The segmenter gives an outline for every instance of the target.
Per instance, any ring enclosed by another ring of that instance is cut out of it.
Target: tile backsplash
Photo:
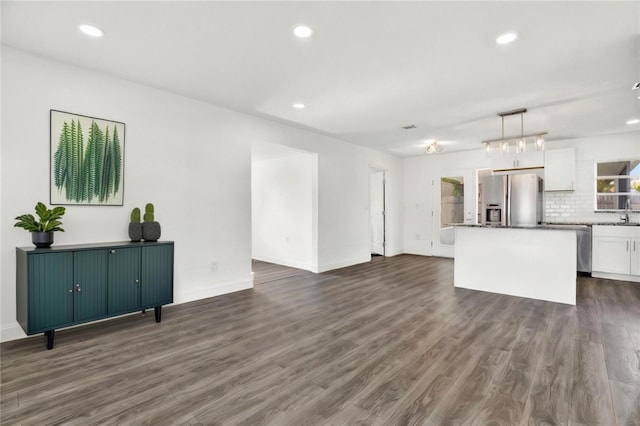
[[[621,213],[605,212],[600,212],[596,213],[594,210],[594,196],[591,192],[569,191],[563,191],[559,192],[545,192],[544,197],[544,222],[620,222]],[[631,222],[640,222],[640,213],[631,213],[630,218]]]

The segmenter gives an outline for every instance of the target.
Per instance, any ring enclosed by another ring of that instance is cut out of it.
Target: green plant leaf
[[[58,146],[54,158],[54,166],[55,184],[57,188],[62,189],[62,187],[66,185],[67,173],[67,156],[66,151],[69,138],[69,127],[67,122],[65,120],[61,133],[60,133]]]
[[[36,213],[40,220],[36,221],[35,217],[30,214],[24,214],[16,217],[17,222],[13,227],[21,227],[28,231],[32,232],[65,231],[59,226],[62,224],[59,219],[63,216],[66,210],[64,207],[58,206],[51,210],[46,207],[42,202],[38,202],[35,207]]]
[[[35,211],[41,221],[44,220],[45,216],[47,213],[47,208],[42,202],[38,202],[35,207]]]
[[[25,214],[15,218],[18,222],[13,227],[20,227],[30,232],[35,231],[39,231],[40,227],[36,221],[34,216],[30,214]]]
[[[113,139],[113,145],[114,177],[113,192],[114,196],[119,190],[120,186],[121,175],[122,157],[122,152],[118,134],[116,126],[114,124]]]
[[[53,209],[51,213],[50,220],[56,220],[65,214],[66,210],[65,207],[59,206]]]

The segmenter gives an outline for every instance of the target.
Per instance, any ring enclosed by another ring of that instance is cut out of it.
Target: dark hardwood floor
[[[405,255],[391,258],[377,257],[370,263],[319,274],[254,262],[257,286],[251,290],[165,308],[161,324],[155,324],[152,313],[138,314],[58,332],[54,349],[47,352],[43,336],[1,344],[1,425],[77,424],[276,425],[606,425],[640,425],[640,284],[579,277],[577,307],[453,288],[453,260]]]

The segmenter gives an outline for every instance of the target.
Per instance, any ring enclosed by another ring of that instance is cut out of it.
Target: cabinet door
[[[518,154],[516,160],[517,168],[540,167],[544,167],[544,151],[540,151],[532,150],[528,149],[526,152]]]
[[[632,248],[630,253],[631,255],[631,263],[630,267],[631,271],[630,270],[631,275],[640,276],[640,239],[635,239],[631,241]]]
[[[79,251],[74,253],[74,292],[75,296],[74,311],[74,321],[86,321],[103,317],[107,314],[107,250],[90,250],[88,251]]]
[[[38,254],[29,255],[29,261],[28,297],[29,311],[28,315],[29,333],[51,330],[73,322],[73,252],[61,252],[60,253]]]
[[[140,308],[140,258],[141,248],[118,248],[109,250],[108,261],[108,298],[107,305],[109,314],[115,314],[129,312]]]
[[[627,238],[600,236],[593,236],[592,267],[593,271],[622,274],[630,274],[630,260],[631,240]]]
[[[494,170],[507,170],[512,169],[516,167],[515,158],[515,154],[511,153],[504,153],[504,154],[497,152],[493,152],[491,160],[491,168]]]
[[[545,191],[571,191],[575,190],[575,148],[548,150],[545,153]]]
[[[159,306],[173,302],[173,245],[160,245],[156,246],[142,247],[141,301],[142,307],[151,307]]]

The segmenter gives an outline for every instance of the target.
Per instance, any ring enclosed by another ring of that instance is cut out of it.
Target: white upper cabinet
[[[544,183],[545,191],[571,191],[575,190],[576,173],[575,158],[575,148],[560,149],[548,150],[544,154],[545,179]]]
[[[525,152],[517,154],[516,160],[517,162],[517,168],[537,168],[544,167],[544,151],[540,150],[529,150]]]
[[[497,152],[492,154],[491,161],[492,170],[505,170],[527,168],[537,168],[544,167],[544,151],[528,150],[525,152],[517,153],[513,152],[503,153]]]

